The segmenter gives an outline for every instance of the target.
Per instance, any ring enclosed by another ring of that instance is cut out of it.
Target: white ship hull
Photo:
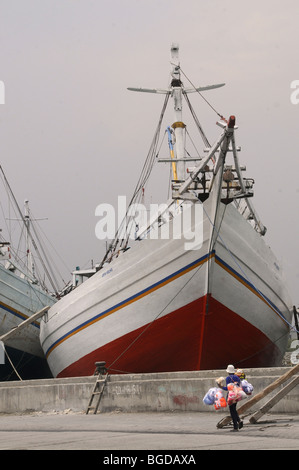
[[[223,206],[217,217],[221,222],[220,234],[212,252],[209,245],[213,236],[212,199],[204,203],[206,213],[203,224],[204,242],[199,250],[184,250],[184,240],[145,240],[135,243],[131,249],[121,255],[66,297],[51,308],[41,324],[41,343],[53,376],[72,376],[93,374],[95,361],[104,360],[111,371],[140,372],[220,368],[228,363],[233,349],[235,366],[272,366],[280,362],[284,352],[288,334],[288,326],[283,317],[290,322],[291,303],[286,292],[283,288],[277,261],[264,241],[242,217],[233,205]]]

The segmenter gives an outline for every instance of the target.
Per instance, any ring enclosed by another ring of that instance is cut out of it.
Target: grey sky
[[[247,176],[255,179],[254,205],[268,229],[266,238],[278,258],[283,264],[294,303],[299,305],[298,229],[299,169],[298,147],[299,139],[298,125],[299,105],[292,105],[290,83],[299,78],[298,51],[298,27],[299,5],[297,0],[232,1],[172,0],[0,0],[0,79],[5,83],[6,103],[0,106],[0,124],[1,162],[19,201],[29,198],[33,213],[39,217],[49,217],[42,227],[70,268],[88,266],[91,259],[98,261],[103,255],[104,243],[95,238],[95,207],[102,202],[115,204],[117,195],[130,196],[149,148],[163,100],[161,96],[135,94],[125,90],[129,86],[164,87],[168,85],[170,66],[170,44],[177,41],[180,45],[181,67],[196,85],[225,82],[226,87],[204,94],[223,115],[235,114],[239,128],[236,138],[242,149],[240,161],[247,166]],[[197,95],[193,103],[211,142],[220,134],[215,123],[217,117]]]

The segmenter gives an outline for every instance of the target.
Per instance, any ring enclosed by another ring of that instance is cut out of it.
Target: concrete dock
[[[209,388],[215,385],[215,378],[227,374],[222,370],[215,371],[184,372],[149,374],[110,375],[100,405],[98,414],[84,414],[96,379],[94,376],[63,379],[50,379],[0,383],[0,449],[61,450],[112,450],[116,451],[143,450],[149,451],[168,450],[174,451],[183,449],[194,452],[207,449],[299,449],[299,386],[296,387],[255,424],[249,422],[250,415],[260,407],[271,395],[265,398],[244,416],[244,426],[238,433],[232,432],[231,425],[217,430],[217,423],[225,416],[229,414],[228,408],[216,412],[213,406],[206,406],[202,400]],[[258,393],[285,373],[289,367],[262,369],[246,369],[246,378],[254,385],[254,394]]]
[[[182,454],[186,451],[196,459],[199,450],[294,450],[299,448],[299,415],[281,414],[266,415],[260,423],[252,425],[245,419],[243,428],[238,432],[231,432],[231,426],[220,429],[215,428],[219,418],[219,413],[195,412],[100,413],[96,415],[88,415],[66,411],[59,413],[34,413],[27,415],[0,415],[0,450],[88,450],[117,451],[114,455],[122,455],[121,451],[133,451],[124,455],[140,455],[134,451],[143,450],[144,458],[153,451],[176,451],[175,454]],[[104,451],[97,458],[98,463],[101,455],[111,455]]]
[[[228,375],[224,370],[213,370],[211,371],[198,371],[142,374],[110,375],[99,408],[101,412],[170,412],[177,411],[214,412],[214,407],[203,404],[203,397],[210,388],[216,385],[215,378]],[[0,382],[0,413],[17,413],[63,411],[67,409],[77,412],[85,411],[95,383],[95,376],[54,379],[34,380],[12,382]],[[254,394],[258,393],[291,368],[281,367],[280,368],[244,369],[248,381],[254,385]],[[297,386],[274,407],[275,413],[299,413],[299,386]],[[257,409],[269,398],[267,397],[253,409]],[[227,409],[223,411],[227,413]]]

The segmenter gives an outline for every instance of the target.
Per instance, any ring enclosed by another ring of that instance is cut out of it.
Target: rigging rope
[[[19,379],[21,382],[22,380],[22,379],[15,367],[10,357],[7,352],[6,347],[5,349],[5,345],[3,345],[5,353],[12,367],[12,368]]]
[[[30,209],[30,211],[33,216],[34,221],[35,219],[35,230],[37,238],[40,244],[44,246],[44,251],[48,246],[52,249],[56,256],[63,265],[68,273],[72,270],[66,264],[64,260],[58,252],[54,245],[50,241],[38,220],[34,218],[34,215]],[[60,272],[58,267],[49,249],[47,249],[47,261],[48,265],[53,266],[63,285],[66,285],[67,283]],[[42,237],[44,237],[46,241],[42,240]],[[57,286],[59,284],[56,278]],[[57,276],[53,273],[54,278]]]
[[[133,222],[132,218],[128,217],[129,210],[131,206],[141,200],[142,196],[142,192],[147,182],[152,170],[156,157],[156,151],[159,139],[162,122],[169,99],[170,93],[167,92],[163,105],[156,130],[147,156],[138,181],[130,201],[124,218],[117,230],[114,239],[110,245],[100,265],[101,267],[108,258],[110,252],[112,258],[115,253],[119,245],[119,249],[126,249],[130,234],[130,226]],[[126,234],[126,238],[119,239],[119,235]]]
[[[39,249],[32,235],[32,231],[36,236],[38,240],[38,237],[33,223],[29,229],[26,219],[21,210],[14,194],[8,181],[6,177],[3,169],[0,164],[0,170],[1,178],[4,182],[7,190],[7,194],[9,194],[12,201],[13,201],[14,205],[15,212],[20,216],[20,221],[23,225],[23,228],[27,227],[27,233],[36,252],[43,267],[44,271],[47,276],[50,283],[55,292],[56,296],[58,296],[58,290],[53,279],[50,273],[51,271],[53,276],[52,268],[50,263],[48,263],[48,268],[40,253],[40,248],[46,260],[48,259],[45,254],[44,249],[41,244]]]
[[[227,121],[222,114],[219,113],[211,104],[200,92],[191,81],[180,67],[180,70],[185,77],[189,82],[194,89],[208,105],[221,119]]]
[[[186,92],[183,89],[183,94],[185,99],[187,103],[194,120],[198,129],[200,133],[204,143],[206,147],[210,148],[211,146],[206,136],[194,110],[188,97]]]

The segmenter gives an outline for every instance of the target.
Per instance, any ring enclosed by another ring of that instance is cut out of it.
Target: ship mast
[[[130,205],[135,202],[149,176],[154,160],[161,162],[168,162],[172,164],[173,181],[172,188],[172,196],[167,203],[165,211],[176,201],[189,201],[193,202],[204,201],[208,198],[215,183],[216,175],[220,186],[219,198],[223,187],[222,179],[225,160],[227,152],[233,151],[235,161],[237,160],[236,149],[234,142],[235,117],[233,115],[227,120],[213,108],[209,102],[201,95],[202,91],[210,90],[225,86],[221,83],[197,87],[188,79],[185,73],[181,70],[179,58],[179,45],[174,42],[171,46],[171,80],[168,88],[146,88],[128,87],[129,91],[166,95],[153,141],[144,167],[146,171],[140,178],[131,200]],[[199,94],[216,113],[221,118],[217,124],[224,130],[218,140],[211,146],[203,131],[189,100],[187,95],[194,92]],[[198,152],[197,157],[191,157],[185,149],[186,131],[186,126],[182,120],[182,106],[183,96],[186,101],[205,146],[206,157],[201,157]],[[157,145],[163,117],[170,95],[173,99],[174,111],[174,123],[166,129],[168,136],[168,144],[171,158],[157,158]],[[234,191],[239,186],[230,182],[224,182],[227,196],[225,202],[229,203],[238,198],[245,198],[245,202],[254,193],[250,192],[251,183],[247,184],[243,179],[240,167],[236,165],[236,171],[240,183],[241,191]],[[125,243],[119,238],[122,228],[119,228],[99,267],[99,270],[107,260],[111,261],[120,243],[122,248],[126,248],[129,236],[125,239]],[[143,235],[147,233],[150,228],[161,216],[161,212],[157,211],[157,216],[138,232],[137,238],[141,239]],[[264,228],[249,204],[247,204],[250,214],[250,218],[254,219],[259,233],[264,234]],[[185,76],[192,88],[185,88],[181,80],[181,73]],[[126,233],[129,233],[127,217],[128,211],[121,225],[125,226]],[[186,169],[186,163],[191,161],[196,166]],[[213,168],[209,168],[208,163],[213,160]],[[210,179],[206,178],[206,173],[212,173]],[[232,142],[232,148],[228,147]]]
[[[29,205],[29,201],[26,199],[24,202],[24,221],[26,229],[25,234],[26,258],[27,256],[27,271],[33,275],[34,280],[36,280],[35,269],[35,265],[33,260],[30,241],[31,241],[30,235],[31,231],[31,223]]]
[[[182,85],[180,73],[179,50],[178,44],[172,44],[171,49],[172,66],[173,66],[171,74],[172,78],[171,85],[172,91],[172,95],[174,102],[174,113],[175,121],[172,125],[172,129],[174,130],[175,144],[175,154],[174,158],[178,160],[176,164],[176,176],[179,181],[183,181],[185,178],[185,162],[183,161],[185,157],[185,142],[184,133],[185,125],[182,120]]]

